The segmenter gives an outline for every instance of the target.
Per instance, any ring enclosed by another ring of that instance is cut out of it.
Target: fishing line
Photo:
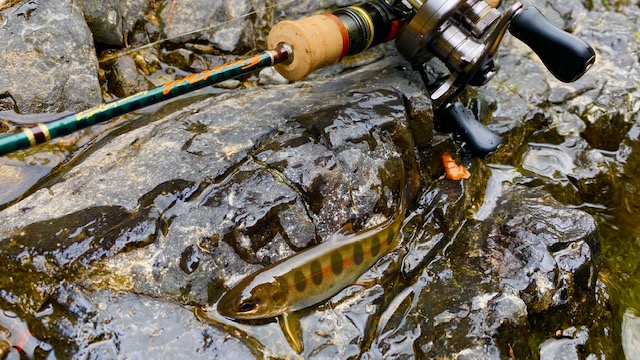
[[[197,29],[159,40],[140,46],[134,49],[130,49],[124,52],[116,54],[112,56],[108,56],[100,60],[99,63],[101,63],[134,53],[143,49],[150,48],[168,41],[174,40],[186,36],[218,28],[222,26],[238,20],[244,19],[252,15],[254,15],[262,11],[266,11],[292,3],[297,0],[289,0],[267,6],[263,9],[258,10],[254,10],[244,15],[227,20],[210,26]]]

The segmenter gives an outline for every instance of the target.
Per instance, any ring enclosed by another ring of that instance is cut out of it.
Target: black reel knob
[[[462,138],[474,156],[484,158],[497,149],[501,143],[501,137],[490,130],[485,125],[478,121],[470,110],[464,107],[463,103],[457,102],[443,109],[440,115],[440,120],[445,122],[445,126]]]
[[[559,80],[565,82],[575,81],[585,73],[595,61],[595,50],[584,41],[552,25],[537,8],[530,6],[521,11],[513,18],[509,28],[511,34],[528,45],[540,58],[551,73]]]

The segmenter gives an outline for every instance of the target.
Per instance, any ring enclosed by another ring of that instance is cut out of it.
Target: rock
[[[407,273],[405,287],[381,316],[385,321],[381,322],[370,353],[385,356],[464,358],[497,358],[512,353],[518,358],[532,357],[527,339],[530,329],[527,320],[532,314],[548,311],[581,301],[584,295],[595,292],[594,253],[597,249],[597,238],[594,220],[584,212],[567,209],[547,195],[524,188],[513,188],[502,197],[490,217],[481,222],[467,221],[459,232],[448,235],[426,232],[409,240],[431,248],[431,252],[425,252],[424,266],[421,270]],[[437,211],[430,211],[413,226],[430,230],[439,224]],[[456,200],[440,195],[440,199],[430,201],[448,203]],[[431,194],[427,194],[429,199],[439,199]],[[427,226],[418,225],[423,220]]]
[[[320,1],[300,1],[289,3],[285,3],[281,6],[277,8],[278,12],[283,14],[284,18],[298,18],[304,16],[308,16],[320,9],[329,9],[335,7],[343,7],[353,5],[353,3],[346,0],[322,0]]]
[[[411,180],[416,155],[407,123],[404,94],[424,102],[418,74],[393,68],[401,59],[393,58],[345,76],[303,87],[289,86],[218,95],[185,107],[163,118],[123,133],[67,171],[57,183],[0,212],[0,244],[6,269],[30,281],[26,284],[1,275],[3,289],[12,289],[0,297],[0,308],[11,308],[30,318],[50,299],[58,299],[61,282],[88,299],[82,308],[69,308],[52,319],[37,320],[38,335],[50,334],[53,321],[72,322],[50,339],[57,352],[114,351],[109,341],[83,342],[90,337],[103,339],[101,330],[91,330],[88,335],[75,340],[64,334],[83,327],[87,318],[111,319],[99,295],[103,289],[161,299],[172,299],[182,310],[166,305],[158,313],[188,313],[191,306],[211,306],[225,289],[249,273],[320,241],[351,220],[357,230],[392,214],[404,185],[398,176],[404,163]],[[397,253],[371,271],[383,284],[361,293],[354,284],[334,299],[338,307],[351,310],[335,316],[329,307],[303,320],[313,330],[313,322],[324,319],[317,336],[314,330],[304,333],[310,352],[324,347],[328,338],[342,345],[327,349],[325,354],[357,354],[363,331],[381,309],[370,301],[380,302],[393,282],[382,276],[398,266]],[[280,337],[267,351],[284,355],[290,351],[278,327],[267,323],[271,338]],[[143,325],[148,316],[128,317],[121,321],[125,324],[135,320],[139,327],[156,328],[162,324],[154,322]],[[264,327],[247,329],[248,338],[258,338],[264,345]],[[193,317],[171,318],[189,329]],[[215,344],[225,337],[222,332],[209,334]],[[119,354],[139,351],[121,347]],[[350,325],[349,318],[358,319],[358,326]],[[235,351],[242,353],[244,346],[240,341]],[[332,338],[332,329],[345,329]],[[249,340],[252,351],[260,350]],[[130,335],[124,329],[117,336]]]
[[[416,145],[420,149],[426,150],[430,149],[433,143],[434,125],[434,120],[435,122],[433,107],[430,101],[421,101],[422,97],[419,96],[415,99],[410,99],[408,106],[409,115],[413,120],[410,124],[415,139]]]
[[[6,93],[0,96],[0,111],[12,111],[14,112],[18,110],[17,105],[15,101],[9,93]]]
[[[234,79],[230,79],[217,84],[215,86],[220,88],[227,89],[231,90],[236,89],[243,84],[238,80]]]
[[[14,313],[10,311],[0,311],[0,356],[6,359],[11,359],[20,358],[21,354],[25,355],[32,358],[37,357],[45,357],[53,354],[51,345],[41,341],[31,335],[28,325],[24,322]]]
[[[179,352],[180,356],[261,358],[294,356],[276,321],[238,322],[218,316],[214,306],[222,293],[250,273],[319,242],[349,221],[358,231],[390,217],[402,190],[419,193],[410,205],[401,247],[377,262],[360,280],[326,301],[301,311],[305,358],[490,358],[619,357],[634,346],[634,316],[623,317],[623,335],[619,338],[617,306],[616,271],[601,274],[601,238],[603,219],[620,213],[600,211],[600,204],[614,205],[622,193],[631,205],[637,197],[633,183],[616,183],[620,168],[633,178],[637,149],[638,41],[631,35],[639,18],[635,5],[610,4],[532,0],[554,23],[591,42],[599,54],[593,70],[576,83],[561,84],[548,75],[534,53],[508,35],[498,53],[499,74],[485,86],[464,92],[460,98],[491,128],[505,137],[506,143],[489,161],[475,160],[450,136],[433,131],[434,112],[420,77],[396,56],[392,46],[380,47],[323,70],[296,84],[251,88],[251,80],[234,92],[215,89],[221,94],[201,93],[159,106],[78,152],[76,157],[29,191],[19,186],[4,185],[11,197],[25,197],[0,212],[0,309],[14,310],[37,339],[54,347],[56,357],[134,357]],[[278,7],[266,3],[191,1],[165,1],[160,14],[166,36],[221,23],[226,24],[176,39],[166,51],[184,64],[183,70],[203,70],[260,47],[273,21],[310,14],[320,6],[344,5],[343,1],[302,1]],[[132,44],[148,43],[159,28],[152,11],[158,2],[119,1]],[[472,173],[471,179],[456,183],[442,178],[441,152],[450,150]],[[118,61],[131,92],[146,88],[134,58],[126,57]],[[33,176],[15,159],[0,164],[6,172],[0,180]],[[447,69],[430,61],[423,78],[440,81]],[[20,106],[10,93],[0,92],[0,106],[10,109]],[[398,174],[403,165],[410,185],[405,189]],[[173,67],[156,73],[156,80],[173,75]],[[633,272],[620,277],[633,286]],[[236,79],[226,86],[236,88],[243,84]],[[0,358],[7,346],[0,341]],[[586,207],[593,217],[577,208]]]
[[[236,339],[225,337],[224,329],[212,327],[205,323],[198,321],[188,309],[162,300],[128,293],[101,291],[86,296],[63,287],[54,296],[53,300],[56,306],[65,309],[66,318],[56,314],[46,314],[42,330],[54,334],[62,335],[65,331],[74,331],[76,336],[73,353],[56,352],[56,356],[96,358],[113,358],[122,353],[132,357],[144,356],[180,358],[185,357],[206,359],[231,356],[235,358],[251,358],[252,354],[249,348]]]
[[[167,37],[172,39],[179,37],[182,42],[197,40],[207,41],[222,52],[233,52],[244,33],[246,17],[251,10],[251,2],[243,0],[237,1],[226,0],[214,2],[199,0],[188,0],[172,4],[170,0],[159,15],[165,24],[164,31]],[[191,34],[195,30],[205,27],[211,26],[210,29]]]
[[[148,12],[154,9],[150,6],[155,2],[147,0],[119,0],[120,8],[122,12],[123,23],[124,31],[129,32],[133,31],[136,25],[137,24],[146,22]]]
[[[48,174],[63,161],[63,157],[60,153],[38,152],[37,153],[27,154],[19,160],[8,158],[0,158],[0,186],[2,190],[0,197],[0,207],[23,196],[31,187]]]
[[[559,360],[563,359],[572,360],[577,360],[581,358],[580,353],[581,353],[580,348],[584,346],[588,338],[588,330],[584,327],[578,330],[574,326],[560,333],[560,339],[549,339],[542,343],[540,347],[540,360]]]
[[[518,153],[517,147],[522,146],[535,128],[539,128],[540,118],[552,125],[561,136],[570,137],[581,134],[592,148],[616,151],[640,110],[640,89],[636,84],[640,83],[639,60],[634,54],[640,49],[640,39],[626,35],[628,30],[636,27],[637,12],[632,6],[618,12],[610,11],[601,4],[593,4],[593,9],[587,8],[578,2],[566,2],[561,5],[545,0],[537,0],[526,3],[538,7],[551,22],[588,42],[596,51],[596,62],[582,78],[572,83],[561,83],[553,77],[530,49],[518,40],[510,36],[506,36],[498,53],[496,62],[500,69],[495,78],[486,85],[478,89],[478,97],[488,104],[492,111],[489,127],[507,136],[509,140],[506,153]],[[530,123],[530,130],[518,124]],[[526,133],[517,134],[525,128]],[[502,6],[510,6],[510,1]]]
[[[263,85],[282,85],[287,84],[290,82],[281,75],[272,67],[261,70],[259,73],[259,77],[258,84]]]
[[[579,329],[586,325],[589,340],[579,348],[573,340],[561,346],[574,354],[578,348],[581,357],[587,355],[620,358],[625,356],[619,345],[617,325],[623,321],[625,308],[639,309],[638,301],[614,290],[620,288],[625,292],[638,293],[638,281],[630,282],[637,266],[638,242],[634,234],[638,221],[635,208],[628,205],[637,202],[638,154],[638,112],[640,108],[640,61],[636,55],[640,50],[640,38],[626,34],[637,34],[640,13],[637,6],[620,2],[581,3],[576,1],[558,3],[544,0],[527,2],[537,6],[551,21],[591,44],[596,52],[596,61],[588,73],[574,83],[564,84],[547,75],[538,81],[521,83],[518,79],[536,76],[546,71],[534,54],[517,40],[506,35],[496,63],[500,69],[496,77],[476,93],[492,112],[488,126],[503,133],[508,143],[491,161],[505,164],[518,174],[511,181],[527,183],[531,186],[542,186],[561,202],[595,211],[603,238],[601,245],[603,255],[600,276],[612,294],[603,303],[595,302],[585,306],[596,314],[577,315],[570,325]],[[567,328],[567,323],[554,323],[555,328]],[[540,316],[535,320],[546,324],[551,321]],[[530,91],[544,88],[546,81],[551,91]],[[560,311],[556,316],[564,320],[569,316]],[[614,309],[613,314],[606,314],[605,308]]]
[[[128,56],[121,56],[116,59],[107,76],[110,92],[119,97],[126,97],[150,89],[151,87],[149,83],[145,78],[142,73],[139,72],[136,63],[132,57]]]
[[[92,36],[78,7],[65,0],[37,1],[25,1],[1,12],[0,16],[4,19],[0,28],[0,38],[4,40],[0,53],[0,93],[3,98],[10,98],[16,112],[22,113],[59,112],[67,110],[79,111],[101,103],[102,99],[98,78],[98,68]]]
[[[632,309],[627,309],[625,312],[622,323],[622,345],[624,353],[627,359],[632,359],[640,357],[640,320]]]
[[[546,184],[546,188],[554,194],[557,199],[570,203],[592,202],[606,204],[608,199],[614,192],[614,177],[609,165],[602,153],[590,147],[586,141],[577,137],[568,137],[561,145],[554,145],[541,143],[529,144],[522,158],[522,169],[536,174],[536,178]]]
[[[92,33],[95,42],[110,45],[123,45],[123,35],[122,12],[119,0],[97,1],[99,0],[79,0],[78,5],[82,10],[87,23]]]
[[[170,50],[172,51],[161,52],[160,60],[171,65],[176,67],[180,69],[189,69],[194,57],[193,52],[185,49]]]

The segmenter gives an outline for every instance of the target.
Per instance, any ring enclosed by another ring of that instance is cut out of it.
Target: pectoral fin
[[[304,346],[302,336],[299,317],[293,313],[284,313],[279,319],[279,323],[285,337],[292,348],[292,349],[298,353],[300,353],[304,350]]]

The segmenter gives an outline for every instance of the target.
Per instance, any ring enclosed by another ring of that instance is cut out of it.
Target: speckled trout
[[[401,203],[393,217],[374,227],[355,233],[349,224],[333,234],[324,242],[262,269],[244,279],[222,297],[218,303],[218,312],[224,316],[235,319],[248,320],[277,317],[287,340],[295,351],[301,352],[303,348],[298,319],[293,313],[328,299],[355,281],[363,274],[381,257],[394,249],[399,243],[399,234],[405,215],[405,202],[403,193]]]

